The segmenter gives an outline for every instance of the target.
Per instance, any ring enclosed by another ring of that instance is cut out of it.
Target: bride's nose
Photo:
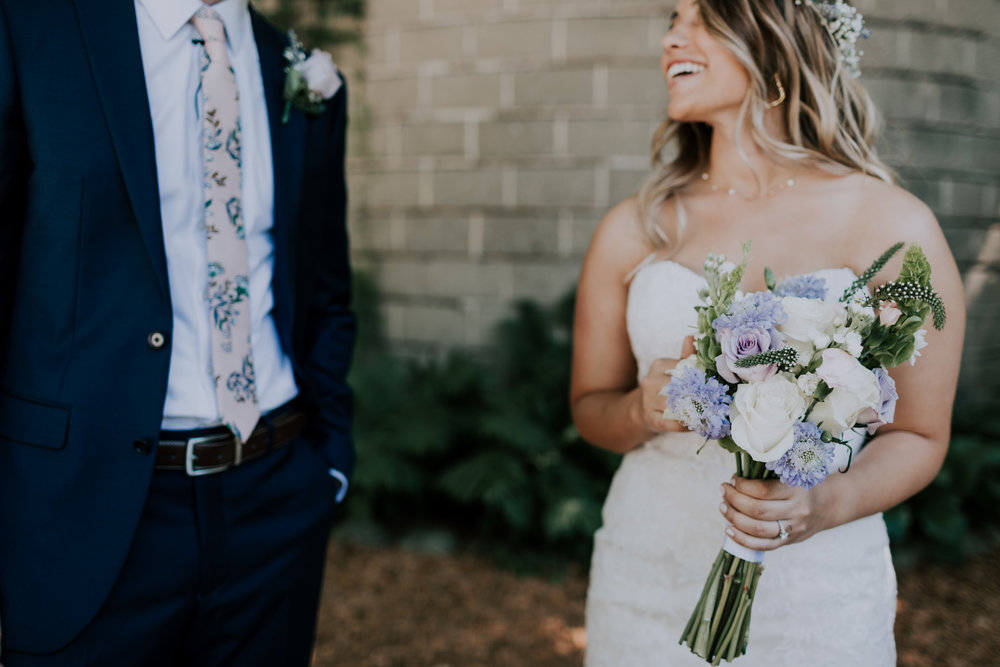
[[[679,21],[665,33],[661,41],[661,45],[665,53],[684,47],[688,44],[689,38],[687,30]]]

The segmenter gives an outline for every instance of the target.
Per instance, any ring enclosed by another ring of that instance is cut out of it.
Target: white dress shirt
[[[203,216],[201,129],[198,104],[199,71],[202,46],[194,42],[200,36],[188,21],[203,4],[200,0],[135,0],[140,44],[152,122],[163,231],[173,317],[171,356],[163,428],[184,429],[220,424],[211,365],[210,338],[210,313],[206,297],[208,264]],[[235,73],[240,102],[242,167],[242,210],[247,231],[250,286],[251,342],[258,398],[262,414],[294,398],[298,392],[290,361],[281,347],[272,316],[273,296],[271,285],[273,269],[273,174],[270,132],[258,53],[253,35],[248,0],[224,0],[212,6],[225,23],[229,58]]]

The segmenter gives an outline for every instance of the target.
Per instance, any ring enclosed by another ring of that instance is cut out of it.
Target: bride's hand
[[[726,530],[731,539],[750,549],[761,551],[772,550],[790,543],[801,542],[823,529],[824,521],[822,513],[822,484],[809,490],[785,485],[777,480],[753,480],[736,478],[722,485],[723,499],[720,510],[730,524]],[[781,536],[782,528],[788,536]]]
[[[661,358],[653,361],[647,374],[640,382],[640,407],[643,424],[650,431],[656,433],[668,431],[680,431],[685,429],[677,420],[664,419],[663,415],[666,405],[666,400],[661,391],[671,381],[672,377],[666,373],[677,365],[681,359]],[[695,353],[694,336],[689,336],[684,339],[682,345],[681,360]]]

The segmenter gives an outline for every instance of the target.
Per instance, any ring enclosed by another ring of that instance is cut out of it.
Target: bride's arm
[[[661,418],[666,400],[658,394],[669,378],[665,373],[677,361],[658,359],[641,383],[636,382],[637,368],[631,351],[626,328],[627,275],[650,251],[640,232],[635,200],[629,199],[614,207],[599,224],[585,258],[578,285],[574,327],[570,402],[574,421],[583,438],[592,444],[617,452],[626,452],[659,432],[680,429],[678,422]]]
[[[960,364],[965,322],[964,293],[958,269],[933,214],[909,195],[891,198],[896,218],[900,223],[857,240],[866,249],[887,247],[899,239],[920,244],[932,266],[932,283],[947,308],[947,325],[939,333],[927,322],[927,346],[914,366],[907,363],[889,371],[895,381],[899,397],[893,423],[881,427],[876,435],[855,458],[847,475],[834,472],[826,481],[809,491],[773,482],[736,481],[736,485],[723,484],[724,513],[733,525],[733,539],[748,547],[763,550],[806,539],[817,532],[894,507],[927,486],[938,473],[948,448],[951,417]],[[872,284],[879,284],[897,277],[901,263],[901,256],[884,269]],[[788,540],[777,539],[777,519],[790,526]],[[908,213],[901,220],[900,207]]]

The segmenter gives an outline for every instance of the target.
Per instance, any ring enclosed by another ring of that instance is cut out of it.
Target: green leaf
[[[734,441],[731,436],[725,436],[717,441],[720,446],[727,451],[731,453],[738,453],[743,451]]]

